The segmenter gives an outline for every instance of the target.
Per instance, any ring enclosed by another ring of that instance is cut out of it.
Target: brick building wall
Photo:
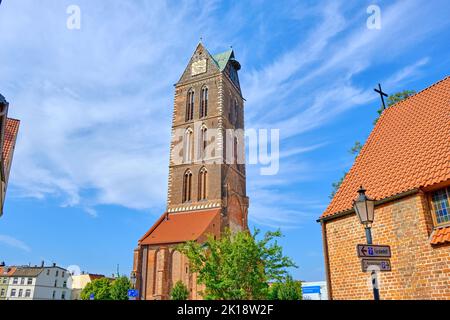
[[[450,245],[431,246],[430,242],[430,235],[433,230],[433,223],[426,195],[422,192],[375,207],[375,220],[372,228],[373,244],[390,245],[392,253],[391,264],[392,272],[379,272],[380,292],[381,299],[450,299]],[[329,279],[331,283],[331,299],[372,299],[373,295],[370,280],[370,274],[361,272],[361,264],[356,252],[356,245],[366,243],[364,229],[355,214],[351,214],[325,222],[326,242],[329,260]]]

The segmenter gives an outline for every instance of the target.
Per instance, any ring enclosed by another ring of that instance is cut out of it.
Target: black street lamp
[[[361,186],[358,192],[359,195],[356,200],[353,201],[353,207],[360,220],[361,224],[363,224],[365,228],[366,237],[368,246],[373,244],[372,239],[371,229],[374,218],[374,200],[369,198],[365,194],[366,190]],[[372,283],[374,298],[374,300],[380,300],[378,285],[377,275],[375,271],[372,271]]]
[[[368,198],[365,193],[367,191],[361,186],[358,191],[359,195],[356,200],[353,201],[353,207],[360,220],[361,224],[363,224],[365,228],[366,232],[367,243],[372,245],[371,227],[374,220],[374,200]]]

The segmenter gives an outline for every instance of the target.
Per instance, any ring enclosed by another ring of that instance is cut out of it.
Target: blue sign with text
[[[309,294],[320,293],[321,291],[321,287],[319,286],[305,286],[307,287],[302,287],[302,293],[305,294]]]

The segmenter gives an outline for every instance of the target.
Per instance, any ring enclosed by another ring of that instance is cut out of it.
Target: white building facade
[[[71,294],[70,281],[71,277],[70,272],[54,264],[52,267],[17,267],[16,271],[9,277],[9,283],[7,293],[6,300],[71,300]]]
[[[319,281],[315,282],[302,282],[302,296],[304,300],[328,300],[328,296],[327,285],[326,281]]]

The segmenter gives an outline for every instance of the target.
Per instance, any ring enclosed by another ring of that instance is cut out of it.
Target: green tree
[[[387,100],[387,107],[390,107],[395,104],[417,93],[413,90],[403,90],[405,91],[398,92],[389,96]],[[347,173],[348,172],[344,172],[343,176],[336,182],[332,182],[332,190],[329,197],[331,199],[334,197],[342,183]],[[359,154],[363,146],[359,141],[356,141],[354,145],[349,152],[357,157]],[[373,124],[375,125],[379,119],[381,115],[384,110],[382,104],[377,111],[378,115]]]
[[[90,295],[94,293],[94,299],[97,300],[111,300],[111,282],[109,279],[105,278],[99,278],[101,279],[96,279],[87,284],[85,288],[81,292],[80,296],[82,300],[90,300]]]
[[[131,285],[130,280],[126,277],[125,276],[121,276],[114,280],[112,284],[110,289],[111,299],[114,300],[128,300],[128,291],[131,287]]]
[[[288,276],[284,282],[277,282],[273,283],[269,290],[268,298],[271,300],[302,300],[302,287],[300,281],[294,281],[291,276]]]
[[[171,300],[187,300],[189,295],[189,293],[188,289],[184,284],[182,281],[177,281],[175,285],[171,291]]]
[[[205,243],[201,244],[192,241],[182,245],[178,249],[188,257],[192,271],[198,273],[198,284],[205,284],[205,290],[202,294],[205,299],[212,300],[266,299],[268,295],[268,282],[272,280],[283,281],[287,276],[287,268],[296,266],[291,259],[283,255],[281,246],[277,243],[276,239],[282,236],[281,231],[267,232],[261,240],[256,240],[260,230],[255,230],[253,235],[247,231],[232,233],[227,229],[219,240],[209,235]]]

